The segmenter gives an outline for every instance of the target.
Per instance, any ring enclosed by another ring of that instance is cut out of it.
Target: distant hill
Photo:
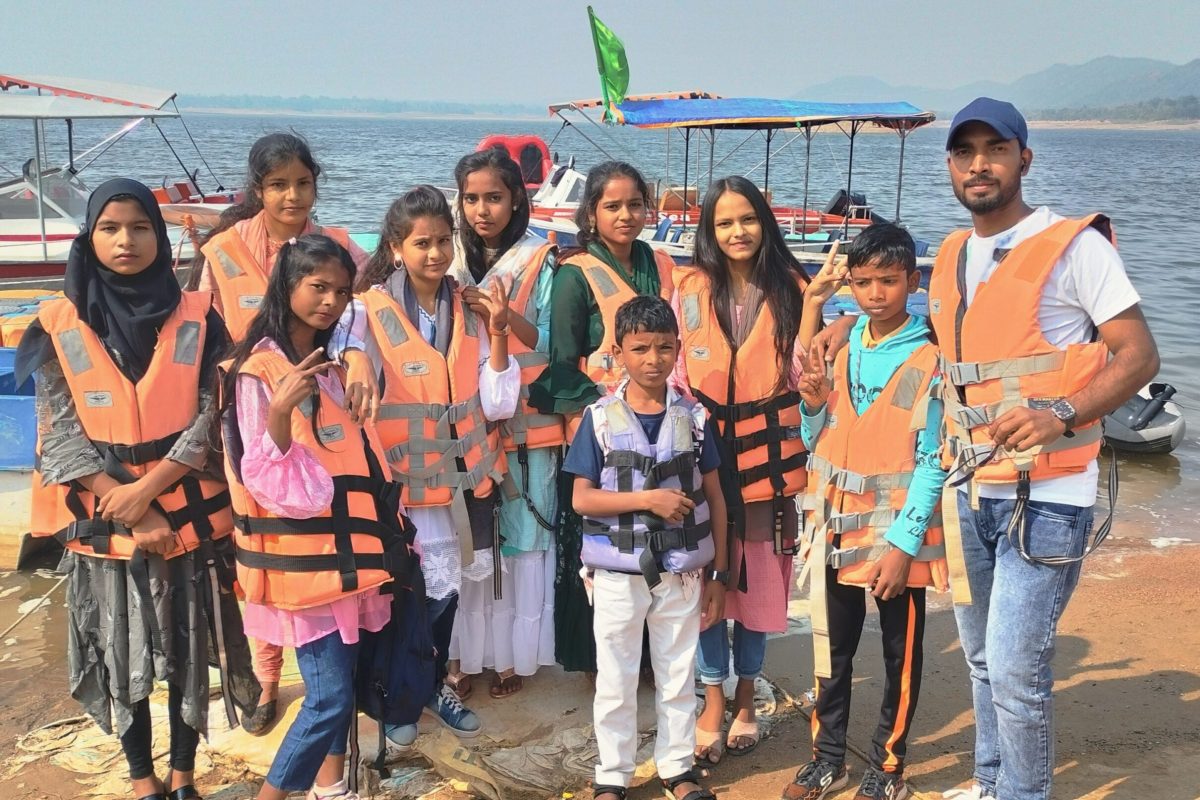
[[[486,104],[437,101],[400,101],[365,98],[341,98],[302,95],[289,97],[250,95],[198,95],[185,93],[180,95],[178,103],[185,108],[214,108],[253,111],[286,111],[310,113],[417,114],[490,115],[545,115],[545,107],[516,104],[490,103]]]
[[[1032,117],[1039,117],[1043,111],[1053,111],[1056,118],[1061,118],[1064,111],[1074,109],[1093,111],[1142,104],[1155,100],[1179,100],[1191,96],[1200,96],[1200,58],[1182,65],[1153,59],[1105,56],[1077,65],[1057,64],[1008,83],[981,80],[951,89],[937,89],[907,85],[893,85],[873,77],[850,76],[808,87],[795,94],[799,98],[821,101],[868,102],[890,100],[904,100],[947,115],[981,94],[1010,100]],[[1162,108],[1173,108],[1172,104],[1162,104]]]

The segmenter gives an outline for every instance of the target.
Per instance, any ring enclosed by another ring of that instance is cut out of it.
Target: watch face
[[[1061,399],[1053,404],[1050,409],[1060,420],[1069,421],[1073,419],[1076,415],[1074,407],[1065,399]]]

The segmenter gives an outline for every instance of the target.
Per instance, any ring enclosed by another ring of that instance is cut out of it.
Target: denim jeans
[[[345,755],[348,734],[352,720],[355,698],[353,680],[358,646],[345,644],[336,630],[327,636],[296,648],[296,659],[305,687],[305,696],[299,712],[280,745],[267,777],[267,783],[276,788],[289,791],[306,791],[311,787],[326,755]]]
[[[974,604],[954,607],[961,641],[970,672],[976,725],[975,780],[1003,800],[1047,800],[1050,796],[1054,759],[1052,669],[1057,624],[1079,579],[1080,562],[1058,567],[1025,562],[1006,536],[1016,501],[980,498],[978,511],[972,511],[964,493],[959,496],[964,557]],[[1055,503],[1029,502],[1027,512],[1028,550],[1032,556],[1080,556],[1093,523],[1093,509]]]
[[[697,664],[702,683],[706,685],[720,685],[728,678],[730,645],[726,621],[720,621],[700,633],[697,651]],[[733,648],[735,672],[740,679],[752,680],[760,674],[765,658],[767,634],[746,629],[739,621],[733,621]]]

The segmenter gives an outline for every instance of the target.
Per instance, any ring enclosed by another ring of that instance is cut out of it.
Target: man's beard
[[[999,190],[996,194],[977,198],[968,198],[965,186],[954,185],[953,190],[956,197],[967,210],[976,215],[985,215],[1003,207],[1010,203],[1020,193],[1021,187],[1019,179],[1010,186],[1006,187],[1002,184],[995,184]]]

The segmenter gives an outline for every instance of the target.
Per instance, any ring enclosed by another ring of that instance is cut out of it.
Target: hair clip
[[[290,245],[294,245],[293,246],[297,244],[297,240],[296,237],[292,237],[286,242]]]

